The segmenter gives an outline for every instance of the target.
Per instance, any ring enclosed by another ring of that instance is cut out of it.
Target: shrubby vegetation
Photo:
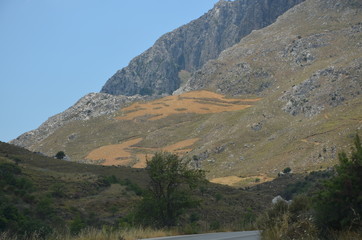
[[[52,231],[45,218],[50,219],[48,210],[41,200],[37,199],[32,193],[34,191],[33,184],[30,180],[22,175],[22,170],[17,165],[10,163],[1,163],[0,168],[0,232],[6,231],[10,234],[16,234],[22,237],[26,237],[33,232],[37,232],[40,237],[44,237]]]
[[[30,174],[24,164],[26,160],[12,156],[0,158],[0,222],[0,239],[92,239],[134,239],[152,235],[150,229],[167,229],[179,233],[197,233],[209,231],[262,229],[264,239],[344,239],[359,239],[361,234],[362,201],[361,197],[362,187],[361,176],[362,148],[360,140],[356,135],[355,147],[349,157],[345,152],[339,155],[340,162],[335,168],[311,173],[301,181],[286,188],[283,197],[289,201],[280,201],[267,211],[259,205],[257,210],[255,199],[264,197],[263,192],[252,192],[258,189],[271,189],[268,183],[259,185],[247,193],[239,189],[214,186],[205,182],[204,171],[188,169],[188,163],[169,153],[158,153],[147,162],[146,175],[141,179],[150,181],[148,187],[143,189],[128,178],[119,178],[124,175],[114,175],[121,169],[115,168],[113,174],[77,175],[62,175],[56,179],[50,174],[38,178],[34,173]],[[125,211],[120,211],[119,197],[109,202],[107,198],[100,198],[96,205],[92,205],[92,211],[88,208],[80,209],[77,204],[69,204],[70,201],[83,203],[84,199],[98,198],[101,193],[113,191],[118,194],[123,194],[123,201],[132,202]],[[139,229],[137,236],[126,237],[127,232]],[[291,174],[278,180],[289,182],[295,176]],[[93,207],[103,210],[103,219],[99,215],[96,208],[93,212]],[[224,218],[224,211],[231,215],[230,219]],[[237,214],[233,209],[242,205]],[[164,235],[158,231],[156,236]],[[142,229],[148,229],[146,235]],[[60,160],[59,163],[70,164]],[[70,180],[64,179],[71,176]],[[100,170],[106,169],[100,166]],[[284,172],[290,172],[289,168]]]
[[[66,155],[64,152],[65,151],[61,151],[57,152],[57,154],[55,156],[55,158],[60,159],[64,159]]]
[[[259,227],[264,230],[263,235],[265,239],[360,239],[362,236],[362,149],[360,138],[356,135],[354,143],[355,147],[352,152],[349,158],[345,152],[339,153],[339,162],[334,171],[316,172],[311,173],[303,182],[299,182],[288,188],[285,195],[288,198],[294,197],[290,204],[286,201],[279,201],[260,218],[258,222]]]
[[[160,228],[174,226],[187,208],[198,206],[199,201],[193,197],[191,193],[204,179],[204,175],[202,171],[189,170],[186,163],[184,163],[175,155],[167,153],[158,153],[148,163],[147,173],[149,173],[150,185],[149,189],[143,189],[127,178],[121,179],[113,175],[103,175],[93,176],[91,181],[82,181],[80,176],[69,175],[72,180],[79,179],[76,183],[68,180],[61,180],[64,176],[56,179],[51,175],[47,175],[30,178],[28,173],[23,173],[24,165],[18,165],[22,160],[12,162],[14,157],[7,154],[0,162],[0,211],[0,239],[43,239],[56,237],[60,239],[67,236],[80,236],[87,232],[95,232],[97,228],[103,233],[120,235],[128,229],[134,229],[141,224],[145,226],[150,226]],[[119,207],[114,203],[103,206],[94,206],[108,212],[109,218],[113,220],[106,222],[102,220],[97,214],[79,209],[68,204],[69,200],[78,199],[83,202],[82,198],[91,195],[96,196],[102,191],[117,185],[123,186],[115,189],[124,189],[122,194],[126,194],[125,198],[131,197],[141,202],[133,212],[131,204],[127,214],[119,215]],[[141,212],[142,207],[153,206],[153,212]],[[200,219],[196,213],[190,217],[190,222],[194,223]],[[44,176],[49,176],[52,181],[44,180]],[[38,181],[33,183],[34,178]]]
[[[85,214],[77,208],[71,207],[64,208],[64,202],[73,198],[78,198],[85,194],[96,194],[103,189],[109,188],[111,184],[119,184],[125,187],[125,192],[134,192],[135,195],[141,195],[142,191],[140,187],[128,179],[119,179],[114,176],[100,176],[94,180],[94,183],[73,183],[71,184],[60,181],[55,181],[51,183],[45,183],[43,178],[39,178],[40,182],[35,184],[28,174],[23,172],[23,168],[18,165],[19,161],[14,161],[15,164],[8,160],[13,160],[13,156],[8,156],[0,160],[0,239],[43,239],[52,238],[56,235],[60,236],[66,234],[73,235],[77,235],[87,228],[99,228],[110,223],[101,222],[99,218],[96,214],[92,213]],[[76,193],[76,188],[81,188],[83,192]],[[42,184],[46,184],[49,186],[44,188]],[[41,186],[43,189],[36,189]]]
[[[354,230],[362,227],[362,146],[358,134],[355,138],[355,148],[352,152],[349,158],[345,152],[339,153],[339,159],[340,163],[335,168],[337,174],[325,182],[321,191],[316,196],[314,205],[316,221],[317,225],[322,229],[333,229],[340,230],[347,229]]]

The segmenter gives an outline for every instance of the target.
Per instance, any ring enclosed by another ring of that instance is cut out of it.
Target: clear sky
[[[0,141],[10,141],[25,132],[36,128],[50,117],[65,110],[86,94],[92,92],[98,92],[108,79],[119,69],[126,66],[130,60],[152,46],[155,41],[162,35],[201,16],[213,7],[218,0],[0,0]]]

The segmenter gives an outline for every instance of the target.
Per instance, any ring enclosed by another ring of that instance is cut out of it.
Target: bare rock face
[[[283,92],[279,98],[284,104],[282,109],[293,116],[302,114],[306,117],[312,117],[326,109],[338,106],[349,100],[359,97],[362,92],[361,71],[362,59],[360,55],[362,45],[359,40],[362,32],[361,15],[362,4],[358,1],[324,0],[306,0],[283,15],[273,24],[259,31],[255,31],[242,39],[238,44],[221,52],[217,59],[209,61],[200,69],[194,72],[185,85],[174,92],[176,94],[199,89],[206,89],[234,96],[245,94],[252,94],[264,96],[274,92]],[[280,91],[283,87],[285,91]]]
[[[129,103],[134,101],[146,99],[146,97],[138,96],[114,96],[109,94],[101,93],[90,93],[85,96],[72,106],[63,112],[58,114],[51,117],[46,121],[38,128],[34,130],[27,132],[23,134],[17,138],[11,141],[11,143],[26,148],[35,144],[36,143],[41,141],[56,131],[56,130],[72,121],[81,120],[88,120],[92,118],[112,113],[119,110],[123,106]]]
[[[159,95],[165,93],[170,94],[180,87],[181,81],[179,77],[179,72],[183,70],[191,73],[201,68],[207,61],[217,58],[221,51],[234,45],[253,30],[262,28],[269,25],[274,22],[276,18],[295,5],[305,0],[256,0],[252,1],[248,0],[236,0],[234,1],[219,1],[214,8],[199,18],[171,32],[164,35],[155,42],[154,46],[132,60],[128,66],[116,72],[106,83],[100,92],[116,95],[133,95],[137,94],[146,95]]]
[[[362,66],[362,59],[360,58],[351,63],[350,67],[337,69],[333,66],[327,68],[322,70],[319,70],[309,78],[301,83],[294,86],[281,97],[282,101],[286,102],[283,108],[284,111],[294,115],[303,114],[307,117],[311,117],[319,113],[326,108],[331,107],[335,107],[342,104],[343,102],[357,97],[362,94],[362,82],[360,78]]]

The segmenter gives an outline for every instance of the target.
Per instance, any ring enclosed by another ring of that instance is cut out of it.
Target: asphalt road
[[[168,237],[154,238],[146,239],[149,240],[240,240],[259,240],[261,239],[259,231],[245,231],[241,232],[230,232],[218,233],[202,234],[190,235],[176,236]]]

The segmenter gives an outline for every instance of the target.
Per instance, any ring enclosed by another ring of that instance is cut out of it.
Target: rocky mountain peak
[[[232,46],[240,41],[240,39],[248,34],[253,30],[262,28],[274,22],[276,18],[295,5],[304,0],[276,0],[272,1],[260,0],[251,1],[245,0],[237,0],[233,1],[220,1],[215,4],[214,8],[199,18],[159,38],[152,47],[145,52],[133,59],[128,66],[116,72],[106,83],[100,92],[116,95],[151,95],[170,94],[181,86],[183,81],[187,81],[180,76],[180,71],[191,73],[201,68],[207,61],[217,58],[221,51]]]

